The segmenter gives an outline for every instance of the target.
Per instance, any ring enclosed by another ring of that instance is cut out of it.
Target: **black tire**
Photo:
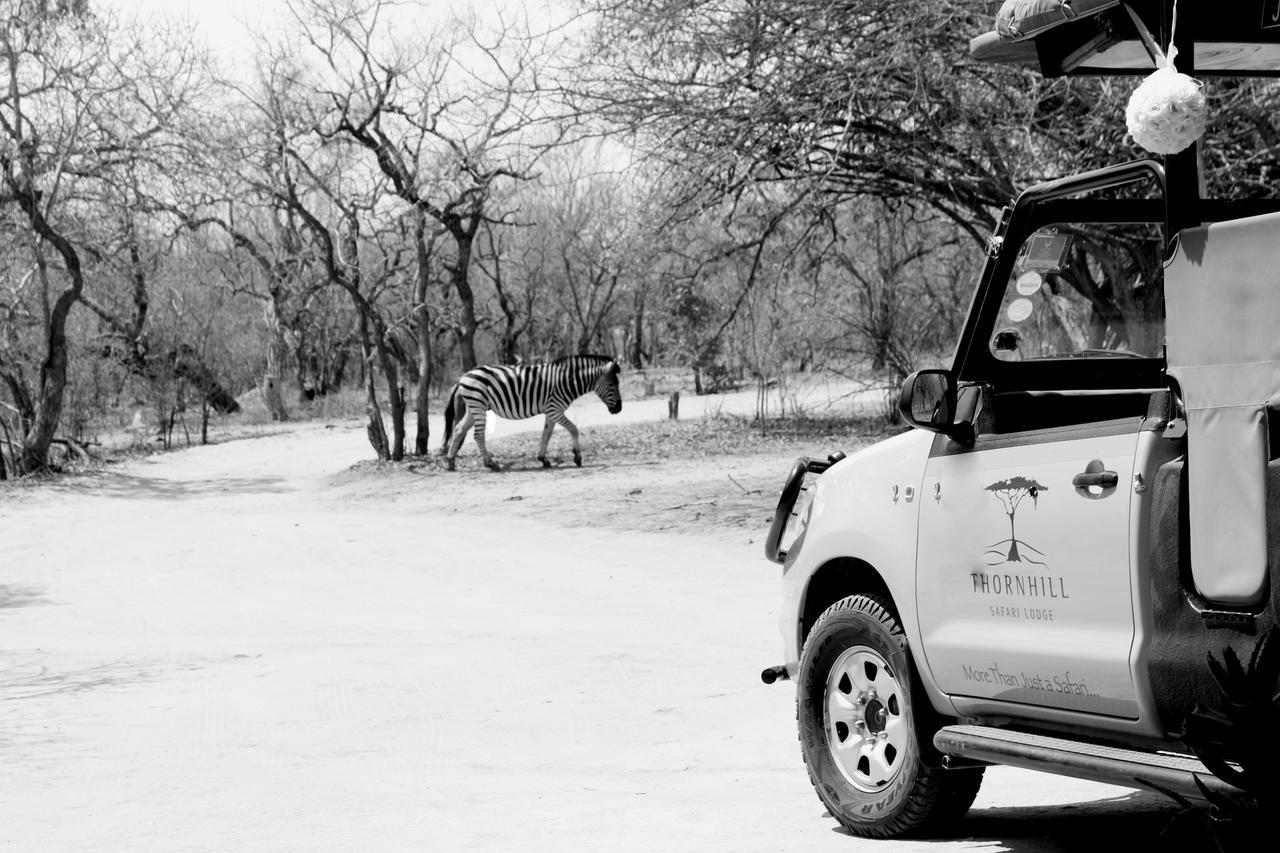
[[[983,769],[945,770],[925,762],[925,755],[932,756],[933,711],[920,694],[901,625],[887,604],[875,595],[853,595],[834,604],[822,614],[806,640],[798,671],[797,716],[802,753],[816,792],[832,816],[853,835],[871,838],[888,838],[933,832],[967,812],[980,788]]]

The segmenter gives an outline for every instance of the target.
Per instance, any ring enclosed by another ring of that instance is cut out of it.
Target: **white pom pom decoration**
[[[1169,66],[1159,68],[1145,79],[1132,94],[1126,110],[1127,127],[1131,136],[1143,148],[1155,154],[1173,154],[1184,150],[1204,133],[1207,119],[1206,101],[1200,82],[1174,69],[1170,56]]]

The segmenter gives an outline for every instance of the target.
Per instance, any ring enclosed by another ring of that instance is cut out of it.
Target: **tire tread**
[[[959,819],[968,811],[978,793],[983,777],[983,769],[947,770],[920,764],[912,790],[896,814],[880,823],[872,824],[853,822],[841,815],[824,794],[825,783],[815,775],[808,762],[804,761],[809,778],[818,796],[834,819],[855,836],[882,839],[930,834]],[[876,620],[899,644],[903,651],[907,651],[905,632],[891,604],[874,592],[847,596],[828,607],[813,626],[810,637],[827,623],[844,613],[852,611]],[[804,758],[803,738],[800,732],[802,698],[798,689],[796,711],[798,736]],[[835,641],[836,637],[827,637],[812,654],[820,654],[822,646]],[[919,729],[919,718],[917,714],[917,739],[923,734]],[[907,674],[914,681],[914,671]]]

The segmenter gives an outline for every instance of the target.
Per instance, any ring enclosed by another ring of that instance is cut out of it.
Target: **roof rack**
[[[1174,3],[1167,0],[1005,0],[996,16],[995,29],[970,40],[969,55],[977,61],[1031,66],[1047,77],[1074,75],[1146,75],[1155,69],[1154,44],[1167,45]],[[1280,0],[1262,0],[1252,3],[1179,0],[1177,37],[1181,70],[1201,76],[1280,77]]]
[[[1156,70],[1159,57],[1168,50],[1171,34],[1177,50],[1175,69],[1191,76],[1280,77],[1280,0],[1260,0],[1250,3],[1197,0],[1005,0],[995,17],[995,29],[970,40],[969,56],[976,61],[1030,66],[1046,77],[1101,75],[1145,76]],[[1167,227],[1170,238],[1183,228],[1196,226],[1224,215],[1242,215],[1237,202],[1201,199],[1198,142],[1180,153],[1165,156]],[[1253,200],[1243,205],[1263,211],[1278,209],[1275,200]]]

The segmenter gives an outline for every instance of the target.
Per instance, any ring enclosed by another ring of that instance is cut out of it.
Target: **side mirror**
[[[936,432],[949,433],[954,423],[956,408],[956,386],[949,371],[938,369],[926,369],[912,373],[904,382],[899,401],[899,411],[904,421],[912,426]]]

